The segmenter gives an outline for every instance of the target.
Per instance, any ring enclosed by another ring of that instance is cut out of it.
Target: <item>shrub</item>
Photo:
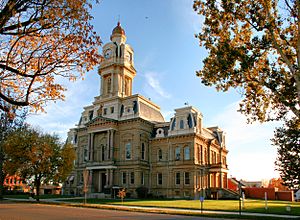
[[[141,199],[146,198],[147,198],[148,192],[148,188],[146,187],[139,187],[136,189],[137,197]]]

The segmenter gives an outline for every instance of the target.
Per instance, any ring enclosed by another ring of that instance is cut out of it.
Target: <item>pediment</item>
[[[87,127],[91,127],[96,126],[108,124],[116,124],[117,122],[118,121],[113,119],[102,117],[103,116],[99,116],[95,118],[90,121],[86,124]]]

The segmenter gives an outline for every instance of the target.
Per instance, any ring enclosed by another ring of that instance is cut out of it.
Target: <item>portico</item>
[[[96,166],[86,167],[87,170],[89,170],[89,191],[92,193],[104,193],[105,191],[105,189],[110,189],[113,185],[113,180],[114,170],[117,169],[117,166],[114,166],[110,165],[108,166]]]

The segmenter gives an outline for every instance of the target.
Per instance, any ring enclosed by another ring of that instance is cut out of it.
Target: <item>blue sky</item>
[[[101,0],[99,5],[94,5],[92,12],[94,18],[93,25],[105,44],[109,41],[112,29],[116,26],[119,16],[122,28],[126,31],[127,41],[134,49],[134,60],[137,73],[133,85],[133,94],[138,93],[149,98],[161,107],[161,110],[167,121],[174,113],[174,109],[181,107],[187,102],[203,113],[204,119],[204,126],[208,127],[217,125],[226,132],[226,144],[229,151],[228,158],[229,174],[239,179],[254,180],[268,179],[279,175],[274,171],[274,163],[276,156],[276,148],[270,144],[274,128],[281,125],[275,122],[262,124],[256,123],[250,125],[246,123],[246,118],[238,112],[238,104],[241,99],[240,94],[234,90],[224,93],[217,92],[214,88],[202,86],[200,79],[195,75],[195,71],[201,69],[203,60],[207,54],[204,48],[200,48],[197,39],[193,36],[200,31],[202,19],[192,9],[193,0],[151,0],[147,1],[135,0]],[[99,95],[100,87],[100,80],[96,69],[87,73],[84,79],[73,83],[63,82],[67,87],[66,100],[49,103],[46,108],[47,114],[30,115],[28,122],[39,127],[48,132],[55,132],[65,139],[68,130],[78,123],[83,107],[90,104],[95,96]]]

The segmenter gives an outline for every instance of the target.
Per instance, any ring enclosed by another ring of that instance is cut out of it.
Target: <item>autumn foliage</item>
[[[89,12],[92,6],[91,2],[87,0],[4,0],[0,4],[0,108],[6,112],[13,108],[17,108],[21,106],[29,106],[34,110],[42,110],[46,102],[50,100],[64,99],[63,92],[67,89],[58,82],[59,77],[65,77],[72,81],[83,75],[85,72],[90,70],[99,63],[100,59],[98,48],[101,42],[99,37],[93,30],[93,26],[90,24],[92,17]]]
[[[3,144],[4,151],[6,155],[6,159],[4,162],[4,170],[11,175],[17,175],[29,181],[32,181],[37,193],[37,198],[38,200],[39,191],[41,184],[45,184],[49,183],[56,184],[65,181],[67,177],[73,168],[73,163],[75,159],[75,152],[73,146],[68,143],[64,145],[60,142],[58,136],[43,133],[37,129],[27,126],[22,127],[14,130],[6,140]]]
[[[205,85],[210,86],[215,86],[218,90],[225,91],[231,88],[236,88],[242,94],[244,98],[240,104],[240,111],[249,117],[250,121],[257,120],[261,121],[278,120],[286,117],[290,111],[298,118],[300,118],[300,9],[300,1],[290,0],[210,0],[204,1],[200,0],[194,0],[194,10],[199,14],[204,17],[204,21],[201,32],[196,35],[200,42],[200,46],[204,46],[207,50],[209,54],[203,62],[204,66],[197,74]]]

